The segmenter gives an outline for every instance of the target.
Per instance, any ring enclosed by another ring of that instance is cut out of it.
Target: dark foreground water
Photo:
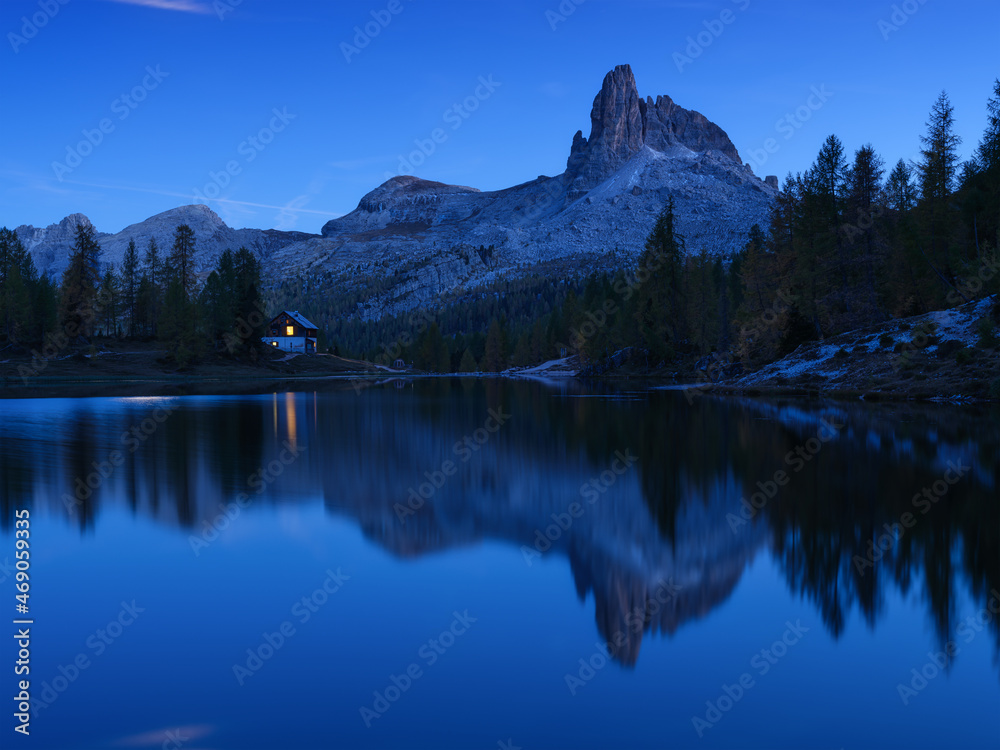
[[[441,380],[260,396],[0,401],[0,581],[7,645],[2,648],[3,747],[62,748],[761,748],[998,747],[1000,696],[1000,424],[997,412],[941,407],[695,398],[671,392],[613,394],[554,390],[532,383]],[[31,736],[16,736],[13,719],[15,510],[30,508]]]

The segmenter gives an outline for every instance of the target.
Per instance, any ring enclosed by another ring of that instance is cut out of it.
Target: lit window
[[[271,341],[272,345],[276,347],[278,346],[278,343],[275,341]]]
[[[286,326],[286,336],[294,336],[294,326],[288,325],[290,326]]]

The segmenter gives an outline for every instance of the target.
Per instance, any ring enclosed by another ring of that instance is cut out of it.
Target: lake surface
[[[986,408],[686,397],[677,391],[615,392],[521,382],[444,379],[253,396],[17,400],[0,402],[0,561],[14,560],[15,509],[31,509],[31,690],[36,702],[30,737],[3,744],[37,748],[759,748],[998,747],[1000,724],[1000,605],[1000,413]],[[14,647],[3,648],[3,689],[13,690]],[[0,570],[2,599],[13,610],[13,577]]]

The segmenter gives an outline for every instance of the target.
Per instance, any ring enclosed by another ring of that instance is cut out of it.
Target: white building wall
[[[281,336],[279,337],[264,337],[264,343],[269,346],[274,346],[274,342],[278,342],[276,348],[283,351],[305,353],[306,351],[306,337],[291,337]]]

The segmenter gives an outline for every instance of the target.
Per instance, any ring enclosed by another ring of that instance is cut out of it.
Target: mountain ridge
[[[619,65],[606,75],[592,105],[590,137],[578,130],[572,140],[564,173],[489,192],[400,174],[363,195],[354,211],[325,223],[320,234],[230,228],[204,204],[174,208],[112,234],[98,234],[105,251],[103,261],[119,263],[131,236],[143,252],[150,236],[167,252],[177,225],[187,222],[196,233],[196,264],[206,273],[221,250],[244,245],[258,253],[273,283],[293,275],[317,280],[365,294],[365,284],[378,279],[381,291],[364,302],[364,317],[375,318],[426,305],[454,288],[473,288],[529,274],[536,268],[555,275],[578,274],[581,268],[609,270],[635,262],[663,205],[673,197],[678,230],[687,237],[688,250],[726,258],[742,248],[752,224],[765,224],[777,193],[775,179],[760,180],[742,160],[725,131],[699,112],[678,106],[670,96],[640,98],[631,66]],[[24,226],[16,229],[43,272],[61,273],[68,261],[72,216],[43,229]],[[475,251],[482,247],[494,248],[489,255]]]

